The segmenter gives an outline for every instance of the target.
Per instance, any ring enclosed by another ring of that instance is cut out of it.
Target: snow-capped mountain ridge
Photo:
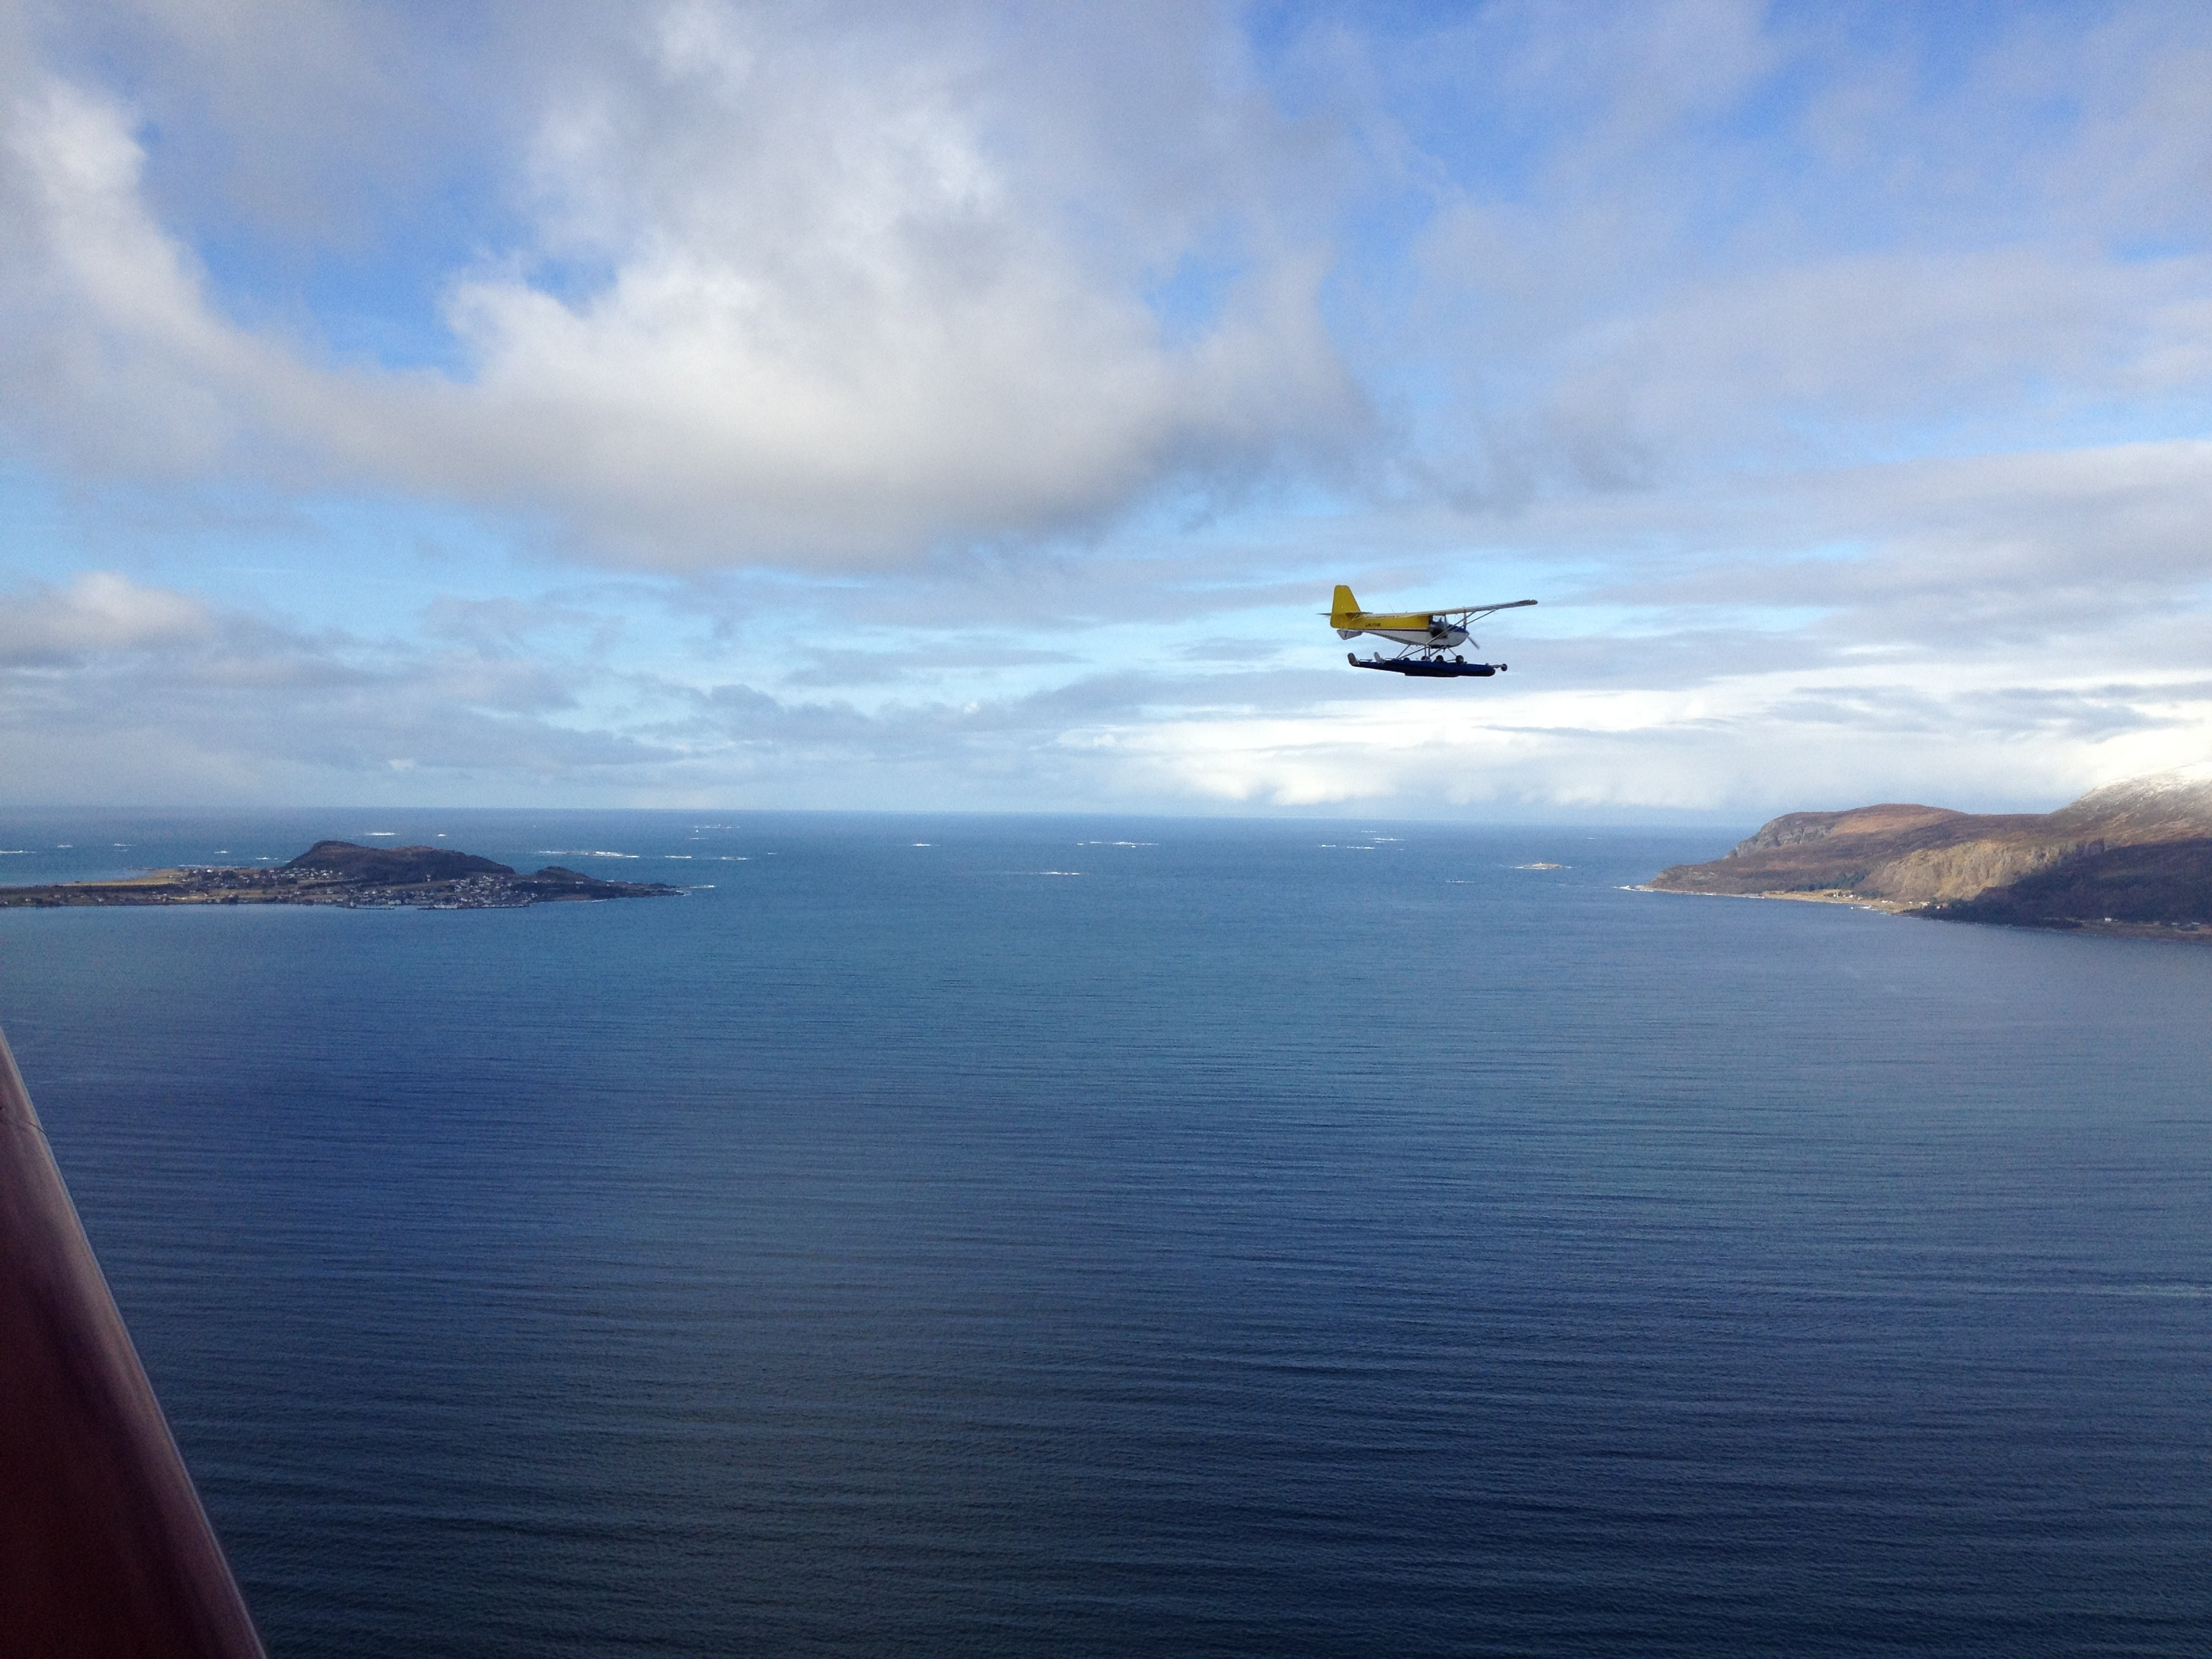
[[[2100,829],[2119,832],[2130,841],[2168,838],[2160,830],[2212,835],[2212,762],[2203,762],[2112,783],[2095,788],[2051,816],[2055,823],[2096,823]]]

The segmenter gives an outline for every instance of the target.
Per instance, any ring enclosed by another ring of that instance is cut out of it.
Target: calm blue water
[[[466,914],[251,909],[0,914],[0,1012],[114,1287],[276,1656],[752,1654],[2204,1654],[2212,1630],[2212,950],[1915,923],[1843,908],[1667,897],[1620,890],[1730,836],[1182,822],[388,812],[200,823],[17,816],[1,824],[0,879],[23,881],[191,859],[286,857],[323,835],[447,841],[512,862],[706,884],[684,899]]]

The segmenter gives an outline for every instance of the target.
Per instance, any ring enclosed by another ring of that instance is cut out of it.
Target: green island
[[[1930,919],[2212,942],[2212,763],[2203,763],[2108,785],[2046,814],[1973,814],[1914,804],[1887,803],[1844,811],[1796,812],[1775,818],[1717,860],[1668,867],[1647,884],[1650,890],[1848,903]]]
[[[0,908],[213,904],[298,904],[356,908],[480,908],[519,907],[538,903],[678,895],[682,889],[661,884],[605,880],[553,865],[526,876],[494,860],[453,850],[421,847],[380,848],[326,839],[280,866],[195,866],[156,870],[122,880],[0,887]]]

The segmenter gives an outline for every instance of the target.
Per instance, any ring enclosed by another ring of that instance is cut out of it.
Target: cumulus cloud
[[[1739,0],[1599,9],[1510,3],[1398,35],[1316,19],[1269,62],[1226,12],[1136,5],[1042,15],[1018,8],[772,7],[685,0],[630,8],[495,8],[459,37],[330,0],[304,9],[142,0],[20,35],[4,70],[9,121],[0,197],[15,233],[0,262],[15,429],[79,465],[136,477],[250,474],[419,493],[525,512],[581,558],[668,569],[909,566],[950,544],[1050,538],[1178,491],[1232,497],[1258,480],[1369,478],[1510,509],[1548,492],[1655,488],[1705,471],[1858,459],[1921,424],[2008,445],[2123,398],[2202,398],[2212,315],[2212,30],[2187,9],[2141,5],[2070,28],[2030,13],[1990,31],[1954,86],[1928,95],[1938,47],[1908,20],[1877,20],[1858,36]],[[445,368],[340,362],[236,272],[219,281],[195,255],[196,232],[266,246],[346,240],[307,205],[317,194],[417,229],[349,152],[450,194],[465,166],[486,222],[416,296],[443,336]],[[130,13],[166,50],[137,70],[174,131],[150,181],[145,110],[97,83],[84,40],[121,53]],[[410,131],[444,132],[454,155],[433,163]]]
[[[786,16],[690,6],[663,15],[639,57],[563,99],[546,119],[533,164],[561,244],[609,263],[606,283],[571,303],[520,275],[471,278],[453,290],[450,313],[477,367],[470,399],[473,442],[447,451],[461,473],[484,468],[521,494],[573,501],[605,544],[685,549],[702,564],[810,548],[853,558],[909,554],[950,534],[986,539],[1089,520],[1140,497],[1164,479],[1231,477],[1303,439],[1322,447],[1358,416],[1358,401],[1317,313],[1318,250],[1253,246],[1254,267],[1187,339],[1172,343],[1137,287],[1171,245],[1133,259],[1079,235],[1077,197],[1111,196],[1130,181],[1041,177],[991,125],[1036,126],[1046,112],[942,19],[875,21],[833,43],[793,28]]]
[[[17,425],[82,465],[135,473],[292,465],[297,476],[352,480],[553,514],[587,556],[663,568],[911,562],[942,543],[1029,536],[1100,520],[1164,488],[1238,487],[1294,456],[1325,459],[1361,425],[1364,405],[1319,314],[1327,250],[1230,193],[1251,187],[1270,118],[1255,98],[1148,113],[1176,123],[1188,148],[1158,212],[1090,122],[1120,122],[1125,112],[1076,109],[984,46],[977,18],[861,10],[828,30],[816,14],[691,3],[640,9],[623,30],[584,31],[590,53],[547,70],[524,174],[528,240],[451,274],[442,307],[465,364],[457,375],[339,368],[223,315],[185,241],[151,210],[135,112],[112,95],[19,65],[1,190],[19,234],[0,269],[13,311]],[[1194,242],[1235,268],[1185,316],[1165,317],[1145,289],[1173,278]],[[1146,39],[1091,27],[1101,55],[1132,58]],[[1216,187],[1188,200],[1212,162]]]

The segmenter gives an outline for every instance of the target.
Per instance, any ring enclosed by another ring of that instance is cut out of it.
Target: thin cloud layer
[[[10,795],[19,800],[219,802],[240,796],[328,799],[369,780],[378,798],[388,798],[382,781],[422,772],[441,788],[457,782],[513,793],[673,756],[633,737],[572,724],[589,667],[534,659],[492,641],[422,644],[337,633],[313,634],[100,572],[59,591],[37,587],[0,595],[0,750],[7,756]]]
[[[0,596],[0,743],[23,799],[211,802],[251,794],[294,799],[739,803],[818,806],[1267,811],[1391,811],[1408,815],[1627,816],[1654,808],[1709,818],[1889,796],[2032,807],[2053,805],[2107,777],[2159,769],[2172,754],[2212,752],[2212,685],[2185,623],[2141,622],[2022,678],[2014,654],[1952,654],[1923,640],[1873,653],[1841,638],[1814,656],[1790,638],[1725,629],[1630,640],[1588,635],[1496,638],[1517,666],[1471,699],[1343,671],[1332,648],[1300,647],[1277,662],[1182,661],[1133,672],[1079,664],[1042,687],[945,696],[926,641],[887,662],[888,684],[856,690],[793,673],[773,692],[732,678],[635,670],[565,607],[440,604],[416,640],[299,631],[108,576]]]
[[[204,640],[214,629],[207,607],[185,594],[143,587],[112,573],[89,571],[61,589],[40,587],[0,606],[0,668],[59,669],[101,655],[155,649]]]

